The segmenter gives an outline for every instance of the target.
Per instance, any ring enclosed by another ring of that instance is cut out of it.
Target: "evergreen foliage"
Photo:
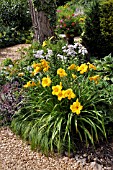
[[[103,32],[102,23],[104,22],[104,34],[105,32],[105,31],[109,32],[109,36],[111,36],[111,28],[109,29],[107,24],[108,22],[111,26],[112,24],[112,20],[107,19],[107,18],[105,19],[104,16],[108,15],[110,16],[112,12],[112,7],[109,11],[109,13],[110,14],[107,14],[108,11],[104,10],[105,7],[104,7],[100,1],[93,1],[92,5],[91,3],[91,7],[87,12],[87,14],[85,24],[85,30],[84,34],[82,38],[83,39],[83,43],[87,48],[90,55],[90,56],[94,56],[98,58],[101,58],[107,55],[112,52],[111,49],[111,43],[105,33],[104,35]],[[107,21],[106,23],[105,21],[106,20]],[[113,4],[112,1],[111,3]],[[102,16],[103,15],[103,18]]]

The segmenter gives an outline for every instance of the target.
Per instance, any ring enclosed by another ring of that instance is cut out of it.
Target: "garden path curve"
[[[20,44],[10,47],[0,49],[0,65],[2,61],[7,58],[11,58],[13,60],[20,59],[21,55],[22,54],[18,51],[24,49],[24,48],[28,48],[32,45],[30,44]]]

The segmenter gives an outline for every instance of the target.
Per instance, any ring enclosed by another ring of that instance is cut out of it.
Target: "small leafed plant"
[[[106,130],[105,128],[107,116],[111,112],[110,107],[112,104],[112,97],[109,91],[106,90],[108,85],[106,81],[104,81],[98,73],[98,71],[95,65],[90,63],[83,63],[77,64],[77,61],[65,56],[64,59],[59,53],[60,59],[57,54],[57,59],[56,63],[52,62],[53,60],[53,56],[55,57],[56,51],[54,55],[51,50],[51,55],[46,59],[40,57],[46,55],[41,53],[39,58],[32,63],[30,72],[30,76],[31,80],[27,82],[23,85],[23,89],[21,93],[23,94],[24,98],[22,102],[23,103],[23,107],[17,111],[13,118],[12,124],[12,128],[16,133],[21,135],[22,137],[30,142],[32,149],[36,148],[40,149],[45,153],[53,152],[55,151],[62,152],[66,149],[70,155],[71,151],[75,150],[78,141],[85,141],[87,146],[90,143],[95,144],[95,142],[99,142],[99,138],[106,138]]]

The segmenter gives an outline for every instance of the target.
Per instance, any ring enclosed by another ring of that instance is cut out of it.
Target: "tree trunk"
[[[34,34],[34,40],[38,41],[42,44],[44,40],[45,40],[49,37],[52,37],[54,35],[54,31],[51,25],[50,24],[47,14],[43,11],[39,11],[39,13],[35,8],[33,2],[33,0],[28,0],[29,4],[30,11],[31,15],[33,28]]]
[[[44,11],[40,11],[39,13],[38,11],[38,15],[37,18],[38,16],[38,21],[39,35],[39,42],[42,43],[43,43],[43,41],[49,37],[52,37],[54,35],[54,31],[52,27],[51,27],[47,16]]]
[[[32,22],[33,32],[34,30],[34,40],[38,40],[39,38],[39,34],[38,23],[38,19],[37,21],[38,17],[37,19],[38,12],[35,10],[32,0],[28,0],[30,10]]]

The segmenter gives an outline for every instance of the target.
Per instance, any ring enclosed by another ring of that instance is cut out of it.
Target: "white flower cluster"
[[[63,47],[62,48],[63,52],[66,53],[66,56],[72,56],[73,57],[77,54],[75,50],[74,45],[67,45]]]
[[[36,58],[43,59],[44,57],[43,53],[44,55],[44,51],[43,50],[39,50],[35,52],[34,50],[34,57]]]
[[[73,45],[67,45],[63,47],[62,48],[63,52],[66,53],[67,56],[72,56],[73,57],[77,54],[79,54],[86,55],[88,52],[86,48],[81,44],[80,43],[76,43]]]
[[[27,66],[26,70],[30,72],[32,72],[32,67],[31,66]]]
[[[79,43],[75,43],[75,45],[74,45],[77,50],[78,48],[78,53],[84,55],[88,54],[88,52],[86,48],[81,44]]]
[[[47,59],[51,56],[53,55],[53,51],[49,49],[47,49],[47,54],[45,56],[46,60]]]
[[[44,54],[44,50],[39,50],[35,52],[34,50],[34,56],[35,58],[44,59],[48,59],[51,55],[52,57],[53,53],[52,50],[48,49],[47,48],[47,52],[48,53]]]

